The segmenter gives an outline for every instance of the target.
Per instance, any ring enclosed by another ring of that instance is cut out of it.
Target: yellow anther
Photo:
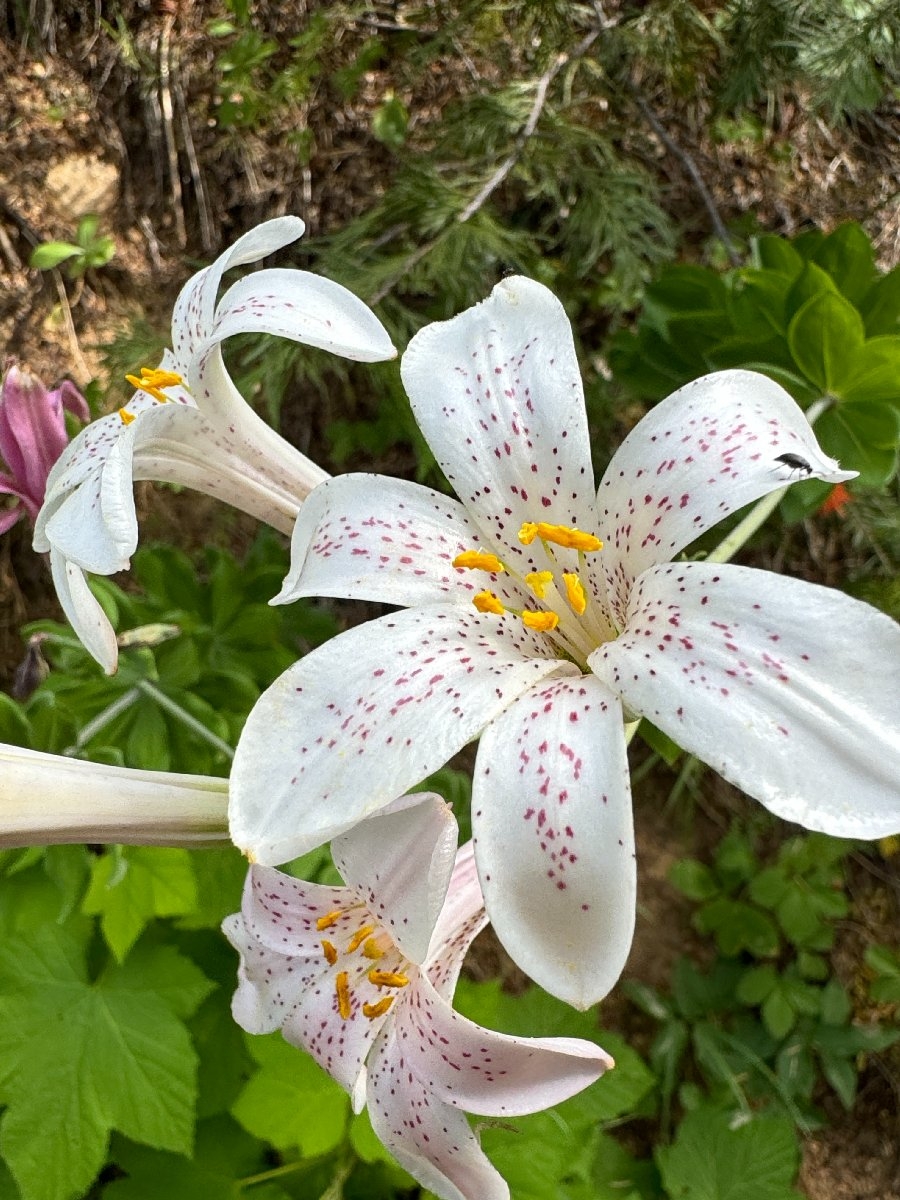
[[[343,915],[343,911],[339,909],[332,911],[316,920],[316,928],[320,931],[333,927],[337,922],[339,918]]]
[[[118,415],[125,426],[130,425],[136,418],[136,414],[130,412],[125,408],[123,407],[118,410]]]
[[[394,1001],[394,997],[388,996],[374,1003],[364,1003],[362,1011],[364,1016],[371,1020],[379,1017],[385,1014],[390,1008]]]
[[[339,1014],[343,1020],[349,1019],[351,1012],[350,993],[348,973],[344,971],[337,974],[335,981],[335,987],[338,1004],[338,1008]]]
[[[563,580],[568,601],[575,613],[579,615],[583,614],[587,606],[587,599],[584,587],[577,575],[573,573],[563,573]]]
[[[500,573],[505,571],[505,567],[501,561],[495,554],[482,551],[469,550],[461,553],[453,560],[452,566],[456,568],[485,570],[494,573]]]
[[[503,605],[493,593],[489,591],[483,591],[473,596],[473,604],[479,612],[484,613],[502,614],[505,610]]]
[[[553,577],[552,571],[538,571],[529,573],[525,577],[526,583],[538,599],[543,599],[547,588],[552,583]]]
[[[359,947],[373,932],[375,928],[375,924],[369,924],[359,929],[351,938],[346,948],[346,953],[354,953]]]
[[[368,971],[367,976],[368,980],[376,987],[403,987],[408,985],[410,979],[405,975],[398,972],[380,970],[377,968],[373,968]]]
[[[523,545],[529,545],[537,538],[563,547],[585,552],[599,551],[604,543],[596,536],[574,528],[541,522],[537,523],[524,522],[518,536]]]
[[[362,948],[362,952],[365,957],[371,960],[376,960],[382,957],[384,952],[377,938],[368,938]]]
[[[541,611],[537,612],[529,611],[522,612],[522,621],[527,627],[536,631],[543,632],[551,631],[557,627],[559,623],[559,616],[555,613],[551,611]]]
[[[143,367],[140,376],[126,375],[126,380],[136,388],[145,392],[161,403],[166,403],[170,399],[160,389],[183,384],[182,376],[174,372],[158,368],[149,368]]]
[[[324,955],[329,965],[334,965],[338,957],[338,952],[334,944],[327,940],[323,939],[321,943]]]

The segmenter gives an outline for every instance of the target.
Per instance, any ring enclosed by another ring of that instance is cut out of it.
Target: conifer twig
[[[549,87],[562,68],[574,59],[582,57],[599,35],[600,29],[594,29],[587,34],[572,51],[559,53],[554,59],[552,64],[537,82],[535,98],[528,118],[517,137],[515,145],[510,153],[474,198],[456,218],[459,223],[464,223],[474,215],[506,178],[519,159],[529,139],[533,136],[545,104]]]
[[[692,156],[674,141],[650,106],[632,82],[626,80],[625,87],[647,122],[668,151],[678,160],[690,177],[710,217],[715,233],[724,246],[733,266],[739,266],[742,260],[733,240],[726,227],[713,197],[702,176]]]

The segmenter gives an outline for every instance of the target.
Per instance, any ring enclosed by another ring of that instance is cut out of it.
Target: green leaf
[[[409,114],[405,105],[397,96],[389,95],[375,111],[372,118],[372,132],[376,139],[394,150],[400,149],[406,141],[409,119]]]
[[[733,900],[723,896],[708,903],[695,914],[693,923],[700,932],[714,934],[721,953],[732,958],[743,950],[747,950],[756,957],[771,957],[778,953],[780,939],[774,923],[767,914],[742,901]]]
[[[808,301],[814,297],[828,294],[839,295],[839,290],[829,275],[813,263],[807,262],[800,274],[793,283],[786,298],[786,315],[789,322]]]
[[[900,407],[900,336],[882,336],[868,339],[852,358],[848,359],[846,381],[843,388],[843,399],[848,402],[860,402],[887,401]]]
[[[263,1172],[267,1167],[268,1152],[266,1147],[248,1134],[229,1117],[218,1117],[198,1124],[195,1152],[190,1159],[181,1155],[145,1148],[118,1138],[113,1143],[112,1160],[128,1177],[111,1182],[103,1191],[104,1200],[200,1200],[235,1200],[242,1192],[241,1183],[244,1178]],[[262,1200],[263,1192],[256,1186],[252,1192],[254,1200]],[[287,1193],[280,1191],[276,1195],[287,1198]],[[275,1200],[271,1193],[264,1193],[271,1200]]]
[[[749,894],[751,899],[762,907],[773,910],[783,898],[791,886],[782,869],[778,867],[770,867],[761,871],[749,883]]]
[[[751,239],[754,256],[761,268],[794,277],[802,271],[804,263],[800,255],[788,241],[775,235],[763,235]]]
[[[56,267],[65,261],[74,257],[83,255],[83,247],[74,244],[63,242],[49,242],[35,248],[31,255],[29,262],[29,266],[42,270],[47,270]]]
[[[857,311],[848,301],[839,295],[826,293],[814,296],[803,305],[792,319],[788,328],[788,345],[795,361],[803,373],[825,393],[841,395],[841,388],[848,378],[847,361],[862,348],[865,336],[862,320]]]
[[[690,899],[697,901],[709,900],[720,892],[720,886],[711,869],[701,862],[691,859],[683,859],[673,864],[668,871],[668,879],[679,891]]]
[[[582,1130],[574,1130],[552,1110],[484,1128],[481,1135],[482,1147],[510,1187],[512,1200],[546,1200],[551,1196],[556,1200],[594,1200],[591,1172],[593,1164],[593,1144]]]
[[[867,335],[872,338],[881,335],[894,335],[900,333],[900,268],[894,268],[891,272],[875,281],[866,293],[859,305],[865,325]]]
[[[82,905],[82,912],[101,916],[101,927],[105,939],[119,961],[123,960],[147,924],[156,917],[168,917],[191,913],[198,901],[190,853],[182,848],[118,847],[95,860],[90,886]]]
[[[839,460],[845,468],[857,470],[860,474],[855,486],[881,487],[893,477],[896,467],[899,411],[885,402],[861,404],[846,402],[827,410],[816,424],[816,433],[825,451]]]
[[[300,1149],[305,1157],[316,1157],[334,1149],[344,1140],[349,1114],[349,1098],[310,1056],[285,1042],[279,1033],[268,1037],[248,1037],[247,1044],[260,1069],[248,1082],[232,1107],[232,1114],[248,1132],[269,1142],[280,1150]]]
[[[875,945],[867,948],[865,952],[865,963],[878,976],[870,986],[870,992],[874,1001],[885,1003],[900,1003],[900,956],[884,946]]]
[[[757,1117],[737,1128],[730,1128],[728,1115],[708,1105],[703,1105],[684,1118],[672,1147],[657,1150],[656,1155],[664,1186],[670,1196],[679,1200],[798,1200],[791,1186],[798,1167],[799,1149],[789,1120],[772,1117]]]
[[[823,239],[812,256],[812,260],[830,275],[840,290],[853,304],[857,304],[867,293],[876,275],[872,243],[860,225],[854,222],[846,222]]]
[[[741,1003],[749,1005],[760,1005],[777,985],[778,979],[777,973],[772,965],[766,964],[758,967],[749,969],[742,977],[737,989],[737,996]]]
[[[729,298],[729,310],[732,326],[740,337],[766,339],[785,336],[787,327],[786,310],[786,299],[790,279],[776,272],[750,269],[745,269],[736,273]]]
[[[796,1023],[797,1015],[782,987],[778,986],[766,998],[762,1005],[761,1014],[764,1025],[776,1039],[780,1039],[787,1035]]]
[[[104,1162],[109,1132],[115,1128],[137,1141],[182,1153],[191,1150],[196,1082],[196,1056],[180,1016],[192,1011],[209,986],[193,965],[169,948],[147,951],[121,967],[109,967],[93,982],[88,976],[83,945],[63,929],[50,927],[26,938],[9,938],[0,951],[0,1080],[8,1106],[2,1122],[3,1154],[27,1200],[63,1200],[83,1194]]]

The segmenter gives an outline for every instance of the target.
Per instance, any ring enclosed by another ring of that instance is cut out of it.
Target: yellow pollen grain
[[[525,577],[525,581],[534,594],[539,599],[543,599],[547,588],[552,583],[553,577],[552,571],[537,571],[529,573]]]
[[[522,614],[522,620],[526,627],[539,632],[545,632],[554,630],[559,624],[559,617],[555,612],[549,611],[534,612],[525,610]]]
[[[384,950],[379,946],[377,938],[369,938],[362,947],[362,952],[365,957],[371,960],[377,960],[383,956]]]
[[[537,523],[525,522],[521,527],[518,538],[525,545],[530,545],[536,537],[545,542],[584,552],[599,551],[604,543],[596,536],[574,528],[541,522]]]
[[[337,974],[335,981],[335,987],[338,1004],[338,1008],[339,1014],[343,1020],[349,1019],[351,1012],[350,993],[348,973],[344,971]]]
[[[136,418],[136,414],[128,412],[126,408],[123,407],[118,410],[118,415],[125,426],[130,425]]]
[[[503,605],[493,593],[489,591],[482,591],[474,596],[472,601],[477,610],[481,613],[491,613],[499,615],[505,611]]]
[[[334,965],[338,957],[338,953],[337,949],[332,942],[322,939],[321,944],[325,958],[329,965]]]
[[[333,927],[342,915],[342,910],[338,909],[332,911],[316,920],[316,928],[320,931]]]
[[[573,573],[563,573],[563,580],[568,601],[575,613],[579,615],[583,614],[587,606],[587,597],[582,583],[577,575]]]
[[[375,1003],[364,1003],[362,1011],[364,1016],[371,1020],[379,1017],[385,1014],[390,1008],[394,1001],[394,997],[390,996],[383,998]]]
[[[408,985],[409,979],[406,975],[396,972],[380,970],[376,968],[373,968],[368,971],[367,976],[368,980],[376,987],[403,987]]]
[[[364,941],[374,932],[375,924],[369,924],[359,929],[352,937],[347,945],[346,952],[351,953],[355,952]]]
[[[455,557],[451,565],[456,568],[467,569],[479,569],[494,573],[500,573],[505,571],[504,565],[495,554],[482,551],[469,550],[461,553]]]

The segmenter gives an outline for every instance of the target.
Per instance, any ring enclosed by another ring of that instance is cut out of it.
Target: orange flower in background
[[[853,496],[843,483],[837,483],[831,490],[819,508],[819,512],[823,514],[834,513],[843,517],[844,510],[853,500]]]

